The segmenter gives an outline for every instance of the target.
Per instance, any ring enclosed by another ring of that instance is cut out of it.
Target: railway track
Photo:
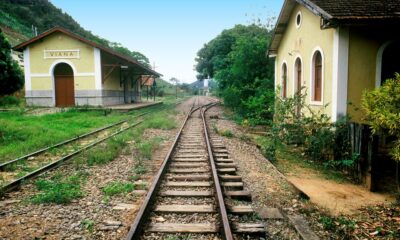
[[[240,176],[236,175],[236,167],[218,136],[210,136],[205,115],[208,108],[216,104],[210,103],[199,107],[192,107],[177,135],[174,142],[152,184],[134,221],[128,234],[128,239],[236,239],[259,239],[260,235],[265,235],[264,225],[258,220],[251,206],[251,196],[249,192],[243,190],[243,183]]]
[[[131,117],[128,119],[117,122],[76,137],[72,138],[14,159],[0,163],[0,195],[18,188],[23,182],[58,166],[65,161],[82,152],[132,128],[138,126],[143,121],[129,122],[133,119],[137,119],[154,112],[154,110],[159,111],[166,110],[167,106],[162,107],[147,111]]]

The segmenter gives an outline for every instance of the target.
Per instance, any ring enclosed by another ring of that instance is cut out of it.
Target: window
[[[302,15],[300,11],[297,13],[295,20],[296,22],[296,28],[300,28],[302,21]]]
[[[312,96],[312,101],[319,102],[323,101],[322,100],[322,55],[321,53],[318,49],[314,54],[312,64],[313,64],[312,69]]]
[[[287,67],[286,63],[283,63],[282,68],[282,97],[285,98],[287,97]]]
[[[299,58],[297,58],[295,62],[295,76],[294,81],[295,79],[295,94],[300,93],[301,89],[302,73],[302,66],[301,59]]]
[[[302,62],[300,58],[301,57],[298,57],[295,62],[295,64],[294,71],[295,69],[294,76],[295,90],[294,92],[295,96],[301,96],[301,91],[302,83],[301,85],[302,79]],[[296,104],[296,114],[299,118],[301,115],[301,102],[297,101]]]

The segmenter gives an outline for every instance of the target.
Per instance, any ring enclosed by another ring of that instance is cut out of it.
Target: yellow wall
[[[53,90],[53,86],[52,79],[51,77],[33,77],[31,81],[32,86],[32,90]]]
[[[115,67],[115,68],[111,74],[107,77],[103,83],[103,86],[102,86],[104,90],[123,90],[123,86],[120,86],[120,67]],[[101,55],[102,60],[102,64],[118,64],[117,60],[114,59],[114,58],[107,54],[102,52],[102,57]],[[111,70],[111,66],[106,66],[108,67],[103,67],[103,77]]]
[[[349,40],[349,67],[348,90],[348,102],[352,104],[348,104],[348,113],[352,120],[359,122],[363,120],[364,113],[360,108],[361,104],[362,94],[365,90],[371,90],[375,88],[376,74],[376,66],[378,49],[386,42],[389,36],[385,36],[385,31],[382,29],[377,31],[373,29],[351,28],[349,32],[350,33]]]
[[[51,67],[55,61],[64,60],[73,64],[76,72],[74,72],[75,88],[77,90],[95,90],[94,63],[94,48],[91,46],[61,33],[53,33],[42,40],[32,44],[29,46],[30,60],[30,66],[32,78],[32,90],[52,90],[52,86]],[[60,58],[55,59],[53,58],[44,59],[44,50],[76,50],[80,49],[80,58],[70,58],[66,59]],[[45,75],[49,75],[45,77],[35,77],[35,74]],[[79,76],[79,74],[83,74],[87,76]]]
[[[287,92],[288,96],[293,96],[294,92],[294,64],[297,56],[301,56],[303,69],[302,72],[302,86],[305,86],[307,92],[306,103],[310,104],[311,96],[311,67],[313,50],[318,47],[322,49],[323,53],[323,92],[323,99],[322,104],[324,105],[329,104],[326,108],[320,105],[312,105],[312,109],[319,110],[330,116],[332,115],[332,109],[331,105],[332,99],[332,71],[333,39],[334,29],[320,30],[320,18],[312,13],[304,7],[297,4],[292,13],[286,30],[280,43],[276,59],[277,63],[277,69],[276,86],[280,86],[282,78],[281,70],[283,61],[287,61],[288,73],[288,88]],[[301,11],[302,17],[302,22],[299,28],[296,27],[296,16],[299,11]]]

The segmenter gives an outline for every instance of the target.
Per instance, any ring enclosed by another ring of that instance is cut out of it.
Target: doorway
[[[68,64],[64,63],[60,63],[55,66],[54,70],[55,94],[55,103],[56,107],[66,107],[75,106],[75,101],[74,80],[73,69]]]
[[[394,41],[389,44],[384,50],[382,56],[381,85],[388,79],[391,79],[395,77],[395,73],[400,73],[400,64],[398,59],[400,55],[400,41]]]

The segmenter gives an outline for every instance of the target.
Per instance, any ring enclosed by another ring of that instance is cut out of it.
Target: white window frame
[[[325,65],[325,58],[324,53],[321,47],[318,46],[313,49],[311,56],[310,67],[310,88],[311,90],[309,100],[311,105],[323,106],[324,104],[324,86],[325,78],[324,80],[325,71],[324,73]],[[322,74],[321,79],[321,101],[314,101],[313,99],[314,95],[315,77],[315,70],[314,57],[316,53],[316,52],[320,52],[321,56],[322,63],[321,74]]]
[[[295,18],[295,25],[298,30],[300,27],[301,27],[303,18],[302,17],[302,12],[300,11],[298,11]],[[300,18],[300,22],[298,25],[297,20],[299,16]]]
[[[300,54],[298,54],[294,57],[293,66],[293,97],[295,96],[297,84],[297,78],[296,63],[297,59],[300,59],[301,65],[301,81],[302,87],[305,82],[304,79],[304,62]],[[307,86],[305,85],[304,85],[305,87]]]

